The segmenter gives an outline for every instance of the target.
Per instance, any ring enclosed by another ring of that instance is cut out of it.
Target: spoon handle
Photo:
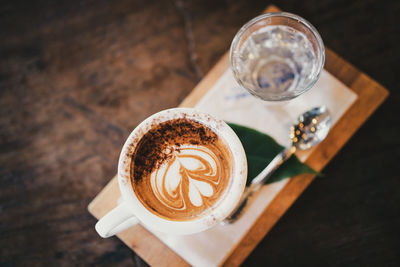
[[[293,145],[292,147],[288,147],[286,148],[277,155],[274,158],[256,177],[252,180],[250,187],[254,187],[255,191],[257,191],[272,175],[286,160],[290,158],[290,157],[296,150],[296,149]]]
[[[274,158],[252,181],[249,187],[246,188],[239,202],[233,211],[223,222],[225,224],[230,224],[234,222],[242,215],[245,208],[248,202],[248,200],[254,193],[260,189],[263,184],[270,178],[275,170],[276,170],[295,152],[296,148],[294,147],[288,147],[278,154]]]

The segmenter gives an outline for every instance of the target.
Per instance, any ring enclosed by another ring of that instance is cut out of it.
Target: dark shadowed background
[[[0,8],[0,266],[81,266],[92,265],[145,266],[144,262],[116,238],[102,240],[94,231],[95,220],[87,211],[86,206],[116,172],[119,152],[130,131],[147,116],[162,109],[176,107],[227,50],[233,37],[242,24],[263,11],[270,1],[104,1],[49,1],[2,1]],[[282,9],[303,16],[317,28],[327,46],[386,87],[392,93],[387,100],[324,170],[325,176],[315,180],[258,246],[245,262],[245,266],[331,265],[400,266],[400,147],[399,128],[400,119],[399,53],[400,34],[399,27],[400,1],[356,0],[313,0],[297,1],[284,0],[272,2]]]

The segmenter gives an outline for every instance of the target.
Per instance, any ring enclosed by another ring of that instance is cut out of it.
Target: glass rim
[[[300,93],[296,94],[293,98],[298,96],[303,93],[309,90],[316,83],[320,76],[325,62],[325,47],[321,37],[319,33],[315,27],[311,23],[305,19],[295,14],[287,12],[269,12],[255,17],[243,25],[235,35],[231,43],[229,56],[231,69],[233,72],[235,80],[243,87],[247,90],[249,90],[245,87],[237,76],[238,76],[237,72],[233,64],[233,51],[237,49],[243,36],[243,33],[249,29],[253,25],[267,18],[274,17],[278,17],[289,18],[295,20],[299,23],[307,27],[314,36],[316,38],[321,56],[319,61],[318,72],[314,80],[309,83]],[[281,101],[281,99],[271,99],[270,101]]]

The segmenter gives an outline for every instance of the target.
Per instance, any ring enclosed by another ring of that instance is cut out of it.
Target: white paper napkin
[[[313,107],[324,105],[328,108],[331,114],[333,125],[340,118],[356,99],[357,95],[325,70],[322,73],[319,80],[314,87],[302,95],[284,104],[278,103],[269,104],[252,96],[237,84],[229,68],[198,103],[195,108],[209,113],[226,121],[232,122],[254,128],[271,136],[281,145],[286,146],[290,144],[289,133],[289,128],[300,114]],[[251,203],[246,212],[238,221],[230,225],[218,225],[204,232],[186,236],[174,236],[152,231],[156,236],[190,264],[196,266],[215,266],[220,265],[250,228],[263,211],[286,184],[288,179],[279,182],[264,186]],[[300,159],[304,162],[312,151],[301,154]]]

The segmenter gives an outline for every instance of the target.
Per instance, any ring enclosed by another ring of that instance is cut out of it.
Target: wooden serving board
[[[313,152],[305,162],[318,171],[322,170],[358,129],[381,104],[388,95],[388,91],[383,87],[330,50],[326,48],[326,58],[325,69],[337,78],[357,94],[358,98],[334,126],[328,136]],[[244,260],[300,195],[315,178],[315,175],[305,174],[290,179],[290,180],[274,199],[266,208],[247,233],[226,258],[224,265],[240,265]],[[137,225],[119,234],[118,237],[148,263],[153,266],[185,266],[190,265],[151,233],[141,226]],[[181,104],[180,107],[194,107],[199,100],[203,97],[219,78],[229,67],[229,53],[226,53],[207,75],[193,90]],[[100,218],[117,205],[117,201],[120,196],[117,177],[114,177],[108,184],[95,198],[88,206],[89,212],[97,218]],[[275,6],[269,6],[264,12],[280,11]]]

